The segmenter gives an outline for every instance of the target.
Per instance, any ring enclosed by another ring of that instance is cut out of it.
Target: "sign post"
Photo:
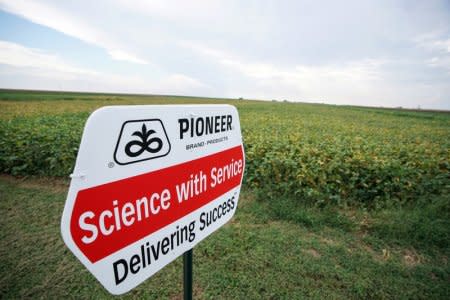
[[[66,245],[111,294],[122,294],[131,290],[178,257],[184,254],[184,277],[185,299],[192,298],[192,248],[231,219],[237,207],[245,165],[245,159],[238,113],[234,107],[229,105],[170,105],[150,106],[114,106],[101,108],[90,116],[85,126],[61,222],[61,232]]]
[[[189,250],[183,254],[183,274],[184,272],[183,280],[184,296],[184,300],[192,300],[193,290],[193,249]]]

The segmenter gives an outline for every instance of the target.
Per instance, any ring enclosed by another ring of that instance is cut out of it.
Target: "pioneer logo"
[[[180,139],[183,139],[187,136],[192,137],[199,137],[212,134],[228,131],[233,129],[232,124],[232,115],[218,115],[216,116],[211,116],[192,118],[189,119],[187,118],[178,119],[180,136]]]
[[[162,121],[158,119],[149,119],[147,120],[134,120],[126,121],[122,126],[119,136],[114,154],[114,159],[118,164],[123,165],[139,162],[165,156],[170,152],[171,146]]]

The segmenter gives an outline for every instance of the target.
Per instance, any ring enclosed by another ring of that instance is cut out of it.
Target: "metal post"
[[[192,300],[192,295],[193,289],[192,291],[193,281],[193,249],[186,251],[183,255],[183,265],[184,277],[183,281],[184,291],[184,300]]]

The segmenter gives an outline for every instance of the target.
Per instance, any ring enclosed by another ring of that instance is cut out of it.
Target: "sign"
[[[74,254],[111,294],[122,294],[132,289],[225,224],[234,215],[238,201],[245,165],[245,160],[238,113],[232,105],[166,105],[162,106],[112,106],[99,109],[90,116],[85,126],[71,183],[62,218],[61,229],[64,242]]]

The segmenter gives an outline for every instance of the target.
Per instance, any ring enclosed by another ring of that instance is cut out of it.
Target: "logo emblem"
[[[120,165],[124,165],[143,161],[165,156],[170,152],[171,146],[166,133],[163,123],[158,119],[151,119],[147,120],[136,120],[126,121],[122,126],[114,154],[114,161]]]

